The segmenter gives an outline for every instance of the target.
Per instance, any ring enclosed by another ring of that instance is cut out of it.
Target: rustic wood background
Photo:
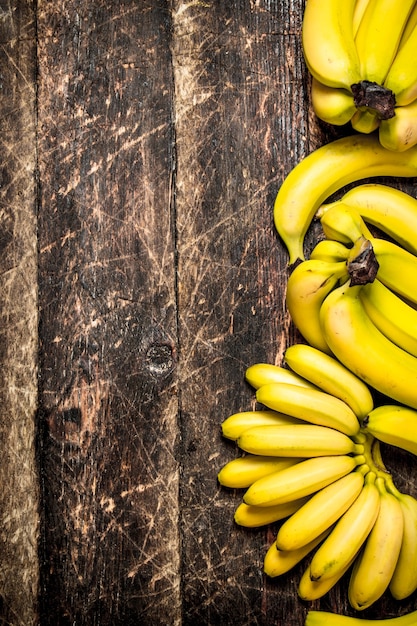
[[[250,625],[302,626],[309,605],[298,601],[296,587],[304,564],[277,581],[262,574],[263,557],[277,529],[244,530],[233,525],[233,513],[243,494],[219,488],[216,476],[220,467],[240,452],[221,437],[220,424],[229,414],[254,407],[254,394],[244,381],[245,368],[258,361],[280,362],[285,347],[297,338],[284,307],[287,257],[272,224],[272,204],[282,179],[305,154],[349,129],[335,130],[317,122],[309,103],[309,80],[299,47],[303,0],[59,0],[0,0],[0,162],[0,307],[2,340],[0,344],[0,623],[17,626]],[[365,616],[389,618],[417,607],[416,595],[399,604],[384,596]],[[417,495],[415,468],[406,454],[392,464],[398,485]],[[326,597],[312,606],[351,614],[343,582]],[[414,194],[415,181],[395,181]]]

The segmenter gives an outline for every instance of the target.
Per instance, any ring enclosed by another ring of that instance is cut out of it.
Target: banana
[[[375,226],[395,240],[399,244],[410,252],[417,254],[417,200],[409,194],[391,186],[375,183],[368,183],[355,186],[344,194],[340,199],[332,203],[322,205],[316,213],[318,220],[330,207],[341,203],[356,210],[365,222]],[[340,253],[344,252],[341,248]]]
[[[400,42],[399,47],[399,51],[404,44],[408,39],[417,24],[417,3],[415,3],[405,26]]]
[[[314,554],[310,564],[310,576],[313,581],[325,580],[335,577],[349,565],[361,549],[373,527],[378,515],[380,504],[380,493],[376,485],[376,474],[371,471],[366,474],[364,486],[359,496],[339,520],[327,538]]]
[[[368,536],[363,550],[354,564],[349,583],[348,594],[349,602],[353,608],[359,611],[368,608],[378,600],[388,588],[398,560],[402,543],[403,533],[403,515],[401,506],[397,498],[386,489],[384,479],[377,476],[376,483],[380,493],[380,508],[374,525]]]
[[[349,249],[343,244],[337,241],[330,239],[319,240],[310,253],[310,261],[315,259],[332,263],[337,262],[346,261],[349,255]]]
[[[386,120],[382,120],[379,126],[379,140],[382,146],[389,150],[397,152],[404,152],[417,144],[417,93],[416,99],[406,105],[396,107],[394,117]],[[416,93],[417,91],[417,82],[416,84]]]
[[[242,497],[245,503],[253,506],[268,507],[299,499],[309,495],[323,488],[332,482],[354,470],[356,466],[365,462],[364,456],[353,457],[346,455],[339,455],[335,456],[321,456],[308,459],[290,467],[260,479],[251,485]]]
[[[257,480],[267,475],[281,470],[291,466],[304,459],[303,458],[268,456],[254,455],[248,454],[248,455],[236,458],[227,463],[218,473],[218,481],[223,486],[236,489],[241,488],[247,488]]]
[[[244,431],[255,426],[285,424],[289,425],[302,423],[302,421],[287,415],[273,411],[247,411],[234,414],[225,419],[221,426],[222,430],[222,434],[225,438],[236,441]]]
[[[351,125],[353,129],[360,133],[369,134],[375,131],[380,125],[380,119],[375,111],[368,109],[358,109],[352,117],[351,120]]]
[[[355,4],[352,20],[352,28],[354,37],[356,37],[357,31],[361,22],[367,6],[370,0],[357,0]]]
[[[255,455],[306,458],[328,455],[342,455],[354,453],[362,454],[363,448],[362,444],[357,444],[345,434],[334,429],[312,424],[263,426],[254,427],[244,431],[237,441],[238,446],[243,450]]]
[[[360,286],[351,287],[347,284],[333,290],[324,301],[320,313],[320,318],[326,341],[336,357],[349,369],[367,384],[392,399],[417,409],[417,359],[397,346],[383,335],[371,321],[364,308],[360,296]]]
[[[338,241],[339,243],[351,245],[356,243],[362,237],[366,237],[369,241],[373,238],[372,234],[366,225],[359,212],[354,208],[346,205],[342,202],[336,202],[331,205],[327,205],[326,210],[319,210],[320,222],[324,233],[327,238],[331,240]]]
[[[364,422],[364,428],[377,439],[383,442],[410,452],[412,454],[417,455],[417,411],[405,406],[400,406],[392,404],[384,404],[373,409],[369,414]]]
[[[403,513],[404,523],[402,545],[397,563],[389,585],[389,589],[393,597],[398,600],[402,600],[410,596],[417,588],[417,500],[409,494],[399,494],[398,499]]]
[[[417,310],[408,304],[377,279],[372,282],[364,285],[360,292],[360,297],[366,313],[377,328],[391,341],[404,350],[416,357],[417,357]]]
[[[340,126],[349,122],[356,111],[356,107],[354,102],[352,93],[344,88],[336,88],[325,85],[313,77],[311,84],[311,100],[313,109],[318,118],[329,124]]]
[[[255,394],[258,402],[274,410],[282,412],[315,425],[337,430],[346,435],[354,435],[359,432],[360,424],[357,417],[351,407],[344,401],[330,393],[323,391],[298,387],[284,383],[278,384],[274,383],[260,387]]]
[[[265,363],[257,363],[247,368],[245,375],[246,380],[250,385],[256,389],[267,383],[274,383],[283,382],[309,388],[315,387],[309,382],[288,369],[276,365]]]
[[[328,529],[342,516],[359,495],[362,489],[367,466],[362,464],[357,470],[353,471],[313,494],[309,500],[286,520],[279,529],[276,540],[276,544],[279,549],[288,551],[297,549],[309,543]]]
[[[288,572],[313,550],[327,535],[329,531],[325,531],[311,542],[299,549],[291,551],[283,551],[278,549],[275,541],[272,545],[271,545],[266,554],[264,560],[264,572],[270,577],[276,577]]]
[[[355,375],[335,358],[309,345],[303,344],[294,344],[287,348],[284,354],[284,359],[288,366],[295,372],[312,383],[323,391],[345,402],[361,421],[374,407],[372,394],[362,380]],[[417,310],[416,313],[416,325],[417,329]]]
[[[338,285],[339,281],[346,281],[348,277],[346,262],[331,263],[319,260],[311,259],[302,262],[293,269],[287,281],[286,304],[288,311],[295,326],[308,343],[324,352],[331,353],[324,338],[319,319],[319,311],[326,296]]]
[[[355,41],[360,63],[361,79],[383,85],[391,65],[395,58],[405,25],[413,8],[415,0],[374,0],[370,0],[366,8],[356,34]]]
[[[307,614],[304,626],[416,626],[417,622],[417,611],[414,611],[399,617],[382,619],[363,619],[352,617],[345,615],[339,615],[331,612],[310,610]]]
[[[352,22],[355,0],[344,0],[344,2],[336,2],[332,0],[308,0],[305,7],[302,26],[302,45],[306,64],[311,74],[322,83],[331,87],[350,89],[350,86],[360,80],[360,74],[359,61],[355,45],[352,28]]]
[[[341,138],[326,144],[311,153],[297,164],[286,177],[277,194],[274,204],[274,221],[276,229],[288,251],[290,265],[304,258],[304,238],[318,207],[332,194],[348,184],[368,177],[381,176],[412,177],[417,175],[417,145],[402,153],[395,153],[382,147],[377,136],[360,134]],[[326,39],[323,44],[328,45]]]
[[[237,508],[234,515],[234,520],[238,525],[250,528],[255,528],[267,525],[283,519],[291,515],[301,507],[309,498],[305,497],[282,504],[269,507],[263,507],[247,505],[243,501]]]
[[[300,578],[298,589],[298,594],[301,599],[305,601],[313,601],[321,598],[332,589],[352,565],[353,559],[352,562],[347,563],[347,565],[342,568],[333,576],[324,580],[314,581],[311,578],[311,571],[309,565]]]
[[[417,27],[414,26],[407,38],[401,46],[394,59],[384,82],[384,86],[395,94],[396,104],[396,110],[400,107],[407,106],[417,98],[417,69],[414,61],[417,51]]]

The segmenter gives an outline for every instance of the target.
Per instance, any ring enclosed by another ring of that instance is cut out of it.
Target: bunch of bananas
[[[309,555],[310,561],[299,581],[298,594],[304,600],[314,600],[323,596],[351,569],[348,599],[353,609],[362,610],[370,606],[389,589],[393,597],[401,600],[417,590],[417,500],[399,491],[384,466],[379,447],[380,440],[405,448],[417,450],[417,411],[398,406],[376,406],[367,385],[334,357],[306,344],[295,344],[286,349],[284,366],[259,363],[247,368],[246,379],[256,390],[256,400],[266,409],[236,413],[221,424],[224,437],[235,441],[244,454],[227,463],[218,474],[219,483],[227,488],[244,489],[243,501],[236,509],[234,519],[238,525],[254,528],[281,521],[276,539],[265,555],[263,571],[272,578],[287,572]],[[388,429],[389,414],[408,410],[405,420],[414,419],[414,428],[398,434],[398,429]]]
[[[368,134],[378,129],[380,143],[389,150],[404,151],[417,144],[417,66],[414,61],[417,50],[417,3],[412,0],[307,0],[303,21],[302,38],[304,57],[312,78],[311,96],[313,109],[318,117],[327,123],[338,125],[349,123],[358,132]]]

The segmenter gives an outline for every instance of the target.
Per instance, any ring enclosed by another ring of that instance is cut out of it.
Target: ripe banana
[[[283,519],[291,515],[301,507],[308,499],[307,497],[274,506],[268,507],[251,506],[243,502],[237,507],[234,516],[234,520],[238,525],[251,528],[261,527]]]
[[[360,62],[361,74],[361,79],[383,85],[388,72],[397,52],[404,28],[413,7],[415,0],[377,0],[370,0],[366,8],[356,34],[355,41]]]
[[[410,596],[417,588],[417,500],[409,494],[399,494],[398,499],[403,513],[404,523],[402,545],[397,563],[389,585],[390,592],[395,599],[402,600]]]
[[[299,549],[291,551],[282,551],[277,548],[276,541],[271,545],[266,554],[264,560],[264,572],[270,577],[277,577],[289,571],[314,549],[327,535],[329,531],[325,531],[311,542]]]
[[[302,28],[302,44],[306,64],[311,74],[322,83],[331,87],[350,89],[350,86],[360,80],[359,61],[353,35],[352,22],[355,0],[344,0],[344,2],[336,2],[332,0],[308,0],[305,7]]]
[[[298,588],[298,594],[301,599],[305,601],[313,601],[319,599],[331,590],[347,571],[351,566],[353,562],[349,562],[346,566],[342,568],[332,577],[323,580],[313,581],[311,578],[311,571],[309,565],[301,576]]]
[[[384,404],[373,409],[369,414],[364,422],[364,426],[368,432],[372,434],[375,438],[383,442],[410,452],[412,454],[417,455],[417,411],[411,408],[403,406]],[[394,365],[390,363],[390,368]]]
[[[415,3],[413,8],[408,19],[403,32],[399,46],[399,51],[404,44],[408,39],[417,24],[417,3]]]
[[[279,549],[288,551],[297,549],[309,543],[328,529],[342,516],[359,495],[362,489],[367,466],[363,465],[356,470],[337,480],[315,493],[309,500],[281,525],[276,538],[276,544]]]
[[[273,506],[308,496],[354,470],[357,465],[364,463],[365,459],[361,456],[355,457],[343,455],[335,456],[321,456],[308,459],[290,467],[260,479],[251,485],[243,496],[243,501],[247,504],[254,506],[268,507]]]
[[[339,281],[346,281],[348,277],[346,262],[329,263],[325,261],[310,259],[302,262],[293,269],[287,281],[286,305],[295,326],[308,343],[324,352],[331,353],[324,338],[319,319],[319,312],[322,304],[327,295],[338,285]]]
[[[415,60],[417,49],[417,28],[415,25],[398,51],[387,74],[384,84],[384,86],[395,94],[396,104],[396,108],[406,106],[413,102],[417,97],[417,70]]]
[[[331,612],[310,610],[307,614],[304,626],[416,626],[417,622],[417,611],[410,612],[399,617],[382,619],[362,619],[343,615],[339,615]]]
[[[279,384],[272,383],[259,388],[256,393],[256,398],[258,402],[274,410],[283,412],[291,416],[319,426],[337,430],[347,435],[354,435],[359,432],[360,424],[354,412],[347,403],[331,394],[320,390],[303,388],[283,383]]]
[[[326,205],[326,210],[320,209],[316,215],[320,215],[320,222],[324,233],[327,238],[341,243],[350,245],[355,243],[362,237],[372,240],[372,234],[366,225],[359,212],[354,208],[346,205],[342,202],[336,202],[331,205]]]
[[[353,129],[360,133],[369,134],[375,131],[380,125],[380,119],[374,110],[366,109],[358,109],[352,117],[351,120],[351,125]]]
[[[417,357],[417,310],[408,304],[377,279],[374,282],[364,285],[360,292],[360,297],[365,310],[370,319],[381,332],[389,339],[398,346],[409,353]]]
[[[376,477],[375,472],[367,472],[364,486],[358,497],[339,520],[327,538],[314,554],[310,564],[310,576],[313,581],[325,580],[336,576],[350,564],[362,547],[375,523],[380,508],[380,493],[375,483]]]
[[[312,424],[299,424],[295,425],[271,425],[254,427],[244,431],[237,441],[238,446],[245,451],[256,455],[306,458],[327,455],[342,455],[354,453],[362,454],[363,448],[362,444],[355,444],[353,440],[344,433],[334,429]]]
[[[404,152],[417,144],[417,94],[416,99],[406,105],[396,107],[394,117],[386,120],[382,120],[379,127],[379,140],[382,146],[389,150],[397,152]],[[416,93],[417,91],[417,82],[416,84]]]
[[[324,261],[330,263],[346,261],[349,255],[349,249],[343,244],[337,241],[330,239],[322,239],[315,245],[310,254],[310,260],[315,260],[313,259]]]
[[[336,88],[325,85],[313,77],[311,85],[311,100],[313,109],[318,118],[329,124],[340,126],[349,122],[356,111],[356,107],[354,102],[352,93],[344,88]]]
[[[319,219],[330,207],[341,203],[356,210],[364,221],[375,226],[395,240],[400,245],[410,252],[417,254],[417,200],[409,194],[393,187],[387,185],[374,183],[356,185],[344,194],[340,199],[332,203],[321,205],[316,214]]]
[[[353,34],[355,38],[358,29],[366,9],[368,4],[369,4],[370,0],[357,0],[355,4],[352,20],[352,24]]]
[[[333,290],[324,301],[320,313],[320,318],[325,338],[334,355],[349,369],[371,387],[399,402],[417,409],[417,359],[401,349],[384,336],[371,321],[364,308],[360,296],[360,286],[351,287],[347,284]]]
[[[304,459],[300,458],[253,455],[249,454],[244,456],[236,458],[228,462],[218,473],[218,481],[223,486],[231,488],[247,488],[257,480],[267,475],[289,467]]]
[[[375,255],[379,265],[377,277],[380,281],[399,295],[415,305],[417,305],[417,293],[415,279],[417,268],[417,256],[409,252],[398,245],[385,239],[372,237],[368,239],[372,245]]]
[[[348,593],[349,602],[353,608],[359,611],[368,608],[380,598],[388,587],[395,569],[401,549],[403,534],[403,515],[401,506],[397,498],[386,490],[384,479],[377,477],[376,483],[380,493],[380,507],[376,521],[367,539],[363,550],[355,561],[350,578]]]
[[[283,382],[300,386],[312,388],[315,386],[309,382],[288,369],[276,365],[265,363],[257,363],[247,368],[245,375],[247,382],[256,389],[267,383],[279,383]]]
[[[294,344],[287,348],[284,354],[284,360],[292,370],[315,385],[323,391],[345,402],[361,421],[374,407],[372,394],[362,380],[355,375],[335,358],[309,345],[303,344]],[[417,329],[417,310],[416,313],[416,325]]]
[[[236,441],[244,431],[255,426],[285,424],[289,425],[302,423],[301,421],[288,415],[281,414],[275,411],[260,411],[247,411],[234,414],[225,419],[221,426],[222,430],[222,435],[226,438]]]
[[[318,208],[329,196],[349,183],[373,176],[385,176],[412,177],[417,175],[417,145],[402,153],[395,153],[381,146],[378,137],[371,135],[353,135],[327,143],[311,153],[296,165],[286,177],[277,194],[274,205],[274,220],[276,228],[289,253],[289,265],[304,259],[304,239],[307,231]],[[326,39],[323,45],[328,46]]]

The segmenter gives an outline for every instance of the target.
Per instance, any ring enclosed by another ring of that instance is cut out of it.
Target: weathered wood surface
[[[243,494],[219,488],[216,476],[223,464],[240,453],[220,436],[220,424],[230,413],[255,407],[253,391],[243,382],[246,366],[259,361],[280,362],[285,347],[298,338],[284,307],[287,256],[272,226],[272,203],[281,182],[299,159],[340,133],[319,124],[312,113],[308,93],[309,80],[299,47],[303,0],[204,1],[126,0],[118,2],[67,0],[59,4],[39,0],[34,10],[29,2],[1,3],[1,87],[9,96],[2,101],[2,201],[0,273],[3,329],[1,446],[3,491],[1,524],[0,623],[86,626],[153,625],[302,625],[308,606],[297,599],[296,588],[304,563],[279,580],[268,580],[262,573],[263,558],[277,528],[249,531],[235,527],[232,515]],[[416,596],[400,605],[385,597],[366,613],[368,617],[388,617],[416,607]],[[410,457],[391,463],[399,485],[417,495]],[[349,613],[344,582],[314,606]],[[38,431],[38,474],[34,473],[34,431]],[[415,181],[395,182],[414,193]]]

